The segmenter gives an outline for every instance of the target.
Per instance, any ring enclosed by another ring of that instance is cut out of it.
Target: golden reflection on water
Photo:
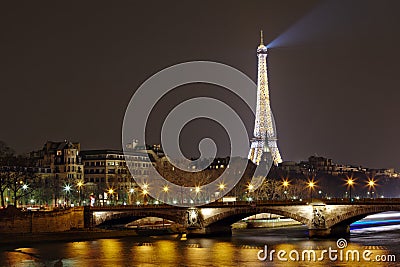
[[[236,260],[235,259],[235,254],[236,250],[231,243],[225,242],[219,242],[221,243],[216,243],[210,248],[213,262],[218,266],[223,266],[231,263]]]
[[[102,259],[101,264],[102,262],[102,266],[108,266],[113,267],[118,265],[126,260],[122,257],[124,253],[123,254],[122,248],[121,241],[117,239],[101,239],[103,240],[99,240],[99,247],[101,254],[102,254],[100,258]]]
[[[180,261],[177,256],[178,251],[176,242],[170,241],[172,240],[161,240],[155,243],[155,251],[157,258],[160,262],[171,264],[175,263]]]
[[[184,260],[187,265],[190,266],[200,266],[202,261],[203,263],[204,261],[204,259],[208,259],[210,257],[210,253],[209,249],[195,246],[189,246],[185,248]]]
[[[67,243],[66,249],[66,253],[74,257],[85,256],[90,253],[91,253],[90,247],[88,242],[87,241],[85,242],[75,242]]]
[[[157,260],[154,254],[154,250],[153,243],[142,243],[132,246],[130,255],[132,262],[143,264],[147,263],[151,263],[157,261]]]
[[[266,247],[238,244],[232,242],[210,239],[197,239],[185,241],[159,239],[152,242],[139,242],[134,240],[114,239],[104,239],[95,241],[77,242],[56,244],[54,250],[58,253],[51,255],[47,255],[52,253],[48,246],[54,246],[49,244],[35,248],[20,248],[9,251],[3,251],[0,258],[0,266],[53,266],[58,257],[62,257],[64,266],[142,266],[157,267],[188,266],[216,266],[220,267],[235,266],[308,266],[379,266],[397,266],[396,262],[367,262],[362,259],[362,253],[367,249],[372,252],[371,259],[378,255],[388,255],[394,253],[381,246],[364,246],[349,242],[344,249],[338,249],[336,240],[309,240],[299,241],[293,244],[288,243],[268,245],[268,240],[264,240],[268,250],[268,259],[260,262],[257,257],[258,251]],[[323,261],[319,260],[323,251],[330,248],[338,251],[338,260],[330,261],[328,253],[325,253]],[[301,261],[302,250],[315,250],[317,259]],[[346,261],[346,253],[349,249],[359,251],[360,261],[354,260]],[[300,257],[299,261],[290,260],[289,253],[294,250],[298,251]],[[277,256],[279,250],[286,251],[285,257],[288,261],[280,261]],[[275,250],[272,263],[269,258],[270,250]],[[340,251],[342,251],[342,259],[340,259]]]

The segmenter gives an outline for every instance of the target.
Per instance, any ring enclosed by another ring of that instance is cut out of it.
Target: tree
[[[1,207],[5,207],[4,193],[8,186],[8,178],[7,167],[11,166],[14,160],[14,152],[5,142],[0,140],[0,189]]]
[[[8,182],[8,177],[7,173],[3,172],[1,172],[0,175],[0,189],[1,207],[4,208],[5,206],[4,193],[7,188]]]
[[[265,179],[260,187],[256,190],[254,194],[258,200],[259,199],[272,200],[277,199],[281,196],[283,191],[282,190],[280,181],[272,179]]]
[[[22,189],[24,183],[22,179],[24,178],[24,177],[21,172],[10,172],[8,176],[8,187],[13,194],[13,204],[16,208],[17,204],[17,194],[20,189]]]

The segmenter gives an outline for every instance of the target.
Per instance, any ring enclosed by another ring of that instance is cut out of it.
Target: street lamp
[[[65,185],[63,190],[65,191],[65,201],[68,206],[68,199],[67,197],[70,192],[71,188],[72,187],[68,184]]]
[[[254,189],[254,185],[250,184],[247,186],[249,192],[253,191]]]
[[[113,188],[109,188],[108,190],[108,194],[111,196],[109,198],[111,199],[110,203],[114,202],[113,201],[114,188],[113,190]]]
[[[79,204],[81,207],[81,192],[82,186],[85,184],[81,181],[78,181],[77,185],[78,187],[79,200]]]
[[[247,199],[249,200],[247,201],[252,201],[253,199],[254,198],[250,196],[252,195],[249,193],[254,192],[254,185],[250,183],[247,185],[248,194],[249,192]]]
[[[312,195],[315,185],[316,187],[316,182],[313,180],[309,180],[307,184],[307,186],[310,190],[310,198],[312,203],[312,199],[313,195]]]
[[[282,181],[282,185],[284,189],[285,199],[287,199],[287,190],[290,184],[290,181],[287,179],[286,179]]]
[[[23,184],[22,188],[24,192],[23,199],[24,205],[26,205],[26,198],[25,200],[26,194],[27,189],[28,191],[29,186],[27,184]]]
[[[145,183],[145,185],[143,185],[142,190],[143,200],[143,202],[146,206],[148,203],[147,196],[149,193],[148,187]]]
[[[69,192],[70,192],[71,188],[71,186],[67,184],[67,185],[64,186],[64,191]]]
[[[167,193],[169,190],[169,188],[166,184],[163,188],[163,192]]]
[[[375,189],[376,184],[376,180],[373,178],[369,178],[367,182],[367,186],[369,187],[370,196],[372,199],[372,190]]]
[[[355,182],[353,178],[351,177],[349,177],[346,182],[346,183],[349,188],[349,199],[351,203],[352,200],[352,195],[351,197],[352,190],[353,185],[354,187]]]
[[[222,190],[221,191],[225,189],[226,185],[222,183],[220,184],[219,184],[218,188],[220,189],[218,190]]]
[[[167,184],[163,186],[162,191],[164,193],[163,196],[163,201],[165,204],[168,200],[168,196],[169,188]]]
[[[134,188],[130,188],[129,191],[129,203],[131,206],[132,202],[132,195],[135,191],[135,189]]]

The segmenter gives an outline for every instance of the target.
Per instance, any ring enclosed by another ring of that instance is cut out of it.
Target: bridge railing
[[[199,207],[207,208],[220,207],[236,207],[251,206],[253,207],[269,205],[271,206],[286,205],[307,205],[313,203],[318,203],[344,205],[358,205],[369,204],[374,205],[387,204],[400,204],[400,198],[379,198],[371,199],[373,198],[354,199],[350,200],[349,198],[329,198],[331,199],[323,198],[324,199],[313,198],[312,200],[310,199],[295,200],[291,199],[283,200],[264,200],[246,201],[224,202],[215,202],[204,205]],[[166,204],[148,204],[146,205],[124,205],[102,206],[97,206],[88,208],[91,210],[97,211],[120,210],[145,209],[184,209],[186,208],[173,206]]]
[[[330,199],[321,199],[321,201],[327,204],[400,204],[400,198],[362,198],[358,199],[354,198],[350,200],[349,198],[332,198]]]

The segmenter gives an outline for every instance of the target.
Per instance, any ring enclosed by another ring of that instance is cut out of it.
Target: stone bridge
[[[363,218],[368,215],[388,211],[400,211],[400,199],[372,199],[358,200],[349,204],[348,199],[340,200],[323,200],[315,200],[311,203],[306,203],[303,201],[276,201],[252,202],[214,203],[199,207],[187,208],[183,208],[165,205],[129,206],[99,207],[94,207],[88,208],[85,212],[85,226],[93,226],[108,225],[126,223],[142,218],[149,217],[157,217],[173,221],[182,225],[188,234],[197,235],[231,234],[231,225],[249,216],[261,213],[270,213],[280,215],[291,218],[308,227],[310,237],[317,236],[341,236],[349,234],[350,224]]]

